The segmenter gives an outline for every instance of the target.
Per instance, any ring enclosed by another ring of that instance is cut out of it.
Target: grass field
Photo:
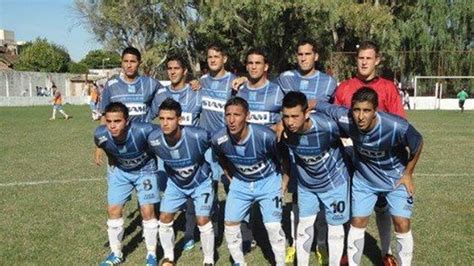
[[[106,194],[105,169],[94,165],[92,159],[93,142],[92,135],[97,123],[90,120],[88,106],[66,106],[65,111],[75,117],[70,120],[49,121],[51,106],[14,108],[0,108],[0,207],[1,211],[0,228],[0,265],[24,264],[47,265],[72,264],[89,265],[96,264],[108,254],[106,226]],[[412,222],[415,241],[414,265],[471,265],[474,258],[474,206],[473,202],[474,154],[474,112],[436,111],[411,111],[408,118],[423,135],[425,140],[424,150],[415,172],[416,185],[414,217]],[[127,207],[126,236],[124,242],[127,265],[144,264],[144,249],[135,202],[131,202]],[[370,256],[363,256],[364,265],[370,265],[379,258],[377,254],[375,221],[370,222],[365,251]],[[180,253],[181,240],[176,249],[179,256],[178,263],[182,265],[200,265],[202,257],[199,246],[191,251]],[[257,248],[245,257],[250,265],[269,265],[261,250]],[[229,265],[229,256],[224,240],[217,247],[219,258],[217,265]],[[182,233],[178,233],[177,241],[181,239]]]

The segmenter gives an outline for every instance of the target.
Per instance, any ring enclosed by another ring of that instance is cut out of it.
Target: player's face
[[[125,54],[122,58],[122,64],[121,62],[122,69],[126,77],[131,78],[135,78],[135,76],[137,76],[140,63],[136,55],[130,54]]]
[[[185,81],[186,73],[187,75],[187,71],[186,69],[182,67],[178,61],[172,60],[174,61],[169,61],[167,64],[167,73],[172,85],[177,85]]]
[[[304,125],[308,118],[308,113],[301,109],[303,108],[300,105],[291,108],[288,108],[284,107],[282,111],[283,115],[283,121],[285,128],[289,130],[292,133],[302,133],[304,130]]]
[[[376,110],[371,102],[365,101],[363,102],[357,102],[353,104],[352,111],[354,120],[361,131],[367,132],[374,128],[376,124],[377,121],[376,116]]]
[[[106,126],[108,130],[114,138],[120,139],[124,139],[126,136],[127,120],[122,112],[107,112],[105,115]]]
[[[225,110],[225,118],[226,122],[229,132],[233,135],[238,135],[245,129],[247,125],[246,121],[248,114],[242,106],[238,105],[229,105]]]
[[[211,49],[208,50],[207,59],[208,65],[210,70],[217,73],[218,72],[222,71],[227,60],[227,56],[224,56],[221,52]]]
[[[176,133],[178,128],[179,128],[179,123],[181,119],[181,117],[177,116],[176,111],[172,110],[160,110],[159,113],[159,120],[160,126],[162,130],[165,135],[171,135]]]
[[[376,66],[380,63],[380,59],[378,55],[376,54],[374,49],[367,49],[365,50],[360,50],[358,54],[357,60],[357,64],[358,74],[361,77],[366,80],[369,80],[374,78],[376,73]]]
[[[298,68],[303,72],[310,72],[314,69],[315,63],[318,59],[318,54],[313,51],[313,46],[310,44],[305,44],[298,47],[297,54]]]
[[[248,72],[251,79],[255,80],[259,80],[264,76],[268,69],[268,64],[264,62],[264,58],[262,55],[254,54],[249,54],[247,58],[246,68]]]

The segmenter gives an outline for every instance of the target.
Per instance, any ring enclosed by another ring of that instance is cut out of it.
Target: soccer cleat
[[[285,263],[288,264],[293,264],[295,259],[296,251],[296,249],[292,246],[291,246],[287,248],[286,251]]]
[[[188,251],[193,249],[195,246],[195,241],[191,239],[191,240],[188,241],[184,244],[183,249],[184,251]]]
[[[214,264],[212,263],[205,263],[202,265],[207,266],[214,266]]]
[[[394,256],[390,254],[386,254],[383,258],[383,265],[386,266],[396,266],[398,265],[396,260]]]
[[[111,252],[105,260],[100,263],[100,266],[105,266],[118,265],[122,263],[123,262],[122,258],[117,256],[112,252]]]
[[[346,255],[344,255],[341,257],[340,266],[348,266],[349,264],[348,260],[348,256]]]
[[[327,252],[324,250],[317,249],[315,253],[316,253],[316,258],[318,262],[318,265],[323,266],[329,265],[328,256]]]
[[[161,261],[160,265],[163,266],[173,266],[175,265],[174,261],[169,260],[171,259],[165,258]]]
[[[153,255],[149,254],[146,259],[146,266],[157,266],[158,264],[157,257]]]

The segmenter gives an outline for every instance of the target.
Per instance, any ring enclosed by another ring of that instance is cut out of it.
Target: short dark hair
[[[318,46],[316,41],[312,39],[308,39],[308,38],[306,39],[302,39],[298,41],[296,48],[296,52],[298,52],[298,48],[301,46],[308,44],[312,46],[312,49],[314,53],[318,53]]]
[[[171,61],[177,61],[181,67],[187,70],[189,70],[188,64],[186,60],[181,56],[176,54],[172,54],[167,57],[166,66]]]
[[[223,45],[217,44],[218,43],[213,43],[209,45],[208,46],[206,51],[213,50],[214,50],[221,53],[223,56],[227,56],[227,52]]]
[[[113,102],[109,104],[105,107],[104,114],[109,113],[123,113],[123,114],[126,120],[129,116],[129,112],[128,109],[125,104],[124,104],[120,102]]]
[[[283,99],[283,103],[282,104],[283,108],[293,108],[297,106],[301,106],[302,111],[305,112],[308,108],[308,104],[307,97],[303,93],[295,91],[291,91],[287,93]]]
[[[235,105],[243,107],[246,113],[247,112],[248,114],[249,110],[249,107],[248,102],[244,99],[240,97],[236,96],[232,97],[226,102],[224,109],[226,110],[229,106]]]
[[[121,58],[125,57],[123,56],[127,54],[135,55],[137,57],[138,61],[141,61],[141,54],[137,48],[133,47],[130,46],[130,47],[125,48],[122,53]]]
[[[265,65],[266,64],[268,63],[268,58],[267,54],[264,49],[260,48],[251,48],[251,49],[247,51],[245,59],[246,64],[249,56],[250,55],[254,54],[257,55],[261,55],[263,57]]]
[[[376,92],[376,91],[369,87],[361,87],[356,91],[352,97],[351,102],[351,107],[352,107],[357,103],[366,101],[372,103],[372,104],[375,110],[378,106],[378,96]]]
[[[159,108],[159,110],[175,111],[176,115],[179,117],[180,117],[182,113],[182,109],[180,103],[176,101],[171,98],[166,98],[161,104]]]
[[[357,51],[357,55],[358,55],[360,51],[364,50],[373,49],[375,52],[377,57],[378,55],[379,57],[379,46],[374,42],[369,40],[365,40],[367,41],[364,41],[358,46]]]

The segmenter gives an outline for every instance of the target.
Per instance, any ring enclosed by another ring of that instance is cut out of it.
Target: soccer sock
[[[52,119],[55,119],[56,115],[56,109],[54,109],[53,108]]]
[[[378,230],[381,243],[381,248],[382,256],[386,255],[387,254],[392,254],[391,247],[390,249],[391,235],[391,226],[392,222],[391,220],[391,216],[388,210],[388,208],[382,208],[384,209],[377,210],[375,211],[376,215],[376,222]]]
[[[161,245],[163,249],[164,254],[164,258],[168,258],[169,260],[174,261],[174,246],[175,238],[173,226],[173,221],[169,223],[164,223],[160,221],[159,222],[159,236]]]
[[[410,231],[406,233],[399,233],[395,232],[396,239],[397,245],[397,249],[396,253],[397,259],[399,264],[403,266],[407,265],[411,265],[411,259],[412,261],[414,243],[412,234],[410,229]]]
[[[242,236],[240,228],[240,223],[239,225],[229,226],[230,225],[225,225],[225,229],[224,231],[229,251],[234,261],[234,263],[243,264],[244,266],[245,262],[242,246]]]
[[[124,232],[124,222],[123,218],[120,218],[116,219],[108,219],[107,223],[108,229],[109,244],[112,252],[118,257],[122,257],[121,244]]]
[[[270,223],[266,223],[264,224],[268,234],[269,240],[275,257],[276,265],[279,266],[284,266],[285,264],[285,236],[280,222],[274,222]]]
[[[196,218],[194,205],[192,200],[188,198],[186,205],[186,210],[185,214],[186,218],[185,231],[184,239],[187,241],[192,240],[194,240],[194,231],[196,227]]]
[[[349,263],[350,266],[355,265],[359,265],[360,263],[363,252],[364,244],[364,240],[366,228],[358,228],[351,225],[350,228],[348,236],[348,244],[347,252]]]
[[[214,242],[215,240],[213,226],[212,222],[208,222],[208,223],[202,226],[198,226],[200,232],[201,242],[203,252],[204,256],[204,264],[207,263],[213,264],[214,262]]]
[[[143,220],[143,233],[147,250],[148,254],[150,254],[154,256],[156,256],[157,235],[158,231],[158,220],[154,218],[153,219],[147,220]]]
[[[325,212],[326,211],[322,210],[318,213],[316,220],[317,240],[317,244],[318,250],[322,250],[327,251],[327,230],[328,230],[325,216]]]
[[[329,225],[328,223],[328,238],[329,260],[329,265],[336,265],[336,266],[340,265],[340,261],[343,253],[344,247],[344,229],[343,225]]]
[[[68,116],[63,110],[59,110],[59,111],[64,117],[68,117]]]
[[[297,234],[296,235],[297,227],[297,226],[299,222],[298,216],[299,218],[299,208],[297,203],[292,203],[292,209],[290,213],[290,228],[292,240],[292,246],[294,247],[296,246],[296,242]]]
[[[311,248],[314,236],[314,224],[316,217],[316,215],[308,217],[300,218],[297,228],[296,249],[297,255],[298,265],[309,265],[309,259],[311,251]]]

